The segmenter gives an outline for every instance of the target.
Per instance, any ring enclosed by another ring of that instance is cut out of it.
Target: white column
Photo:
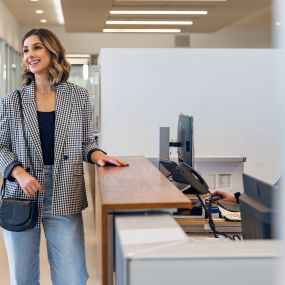
[[[284,82],[285,66],[285,0],[278,0],[274,2],[273,17],[273,40],[274,48],[278,49],[281,52],[277,54],[275,72],[276,70],[276,79],[275,94],[278,98],[279,104],[279,108],[278,112],[280,133],[280,139],[282,143],[282,153],[280,154],[280,158],[283,162],[283,179],[282,186],[280,190],[280,194],[277,202],[278,212],[277,221],[276,221],[279,234],[282,239],[282,257],[280,260],[278,271],[278,282],[275,284],[283,285],[284,283],[285,249],[285,210],[284,206],[285,196],[284,172],[285,166],[285,102],[285,86]]]

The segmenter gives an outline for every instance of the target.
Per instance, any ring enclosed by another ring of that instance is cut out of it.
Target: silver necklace
[[[39,90],[40,93],[46,95],[52,90],[50,89],[51,90],[45,89],[41,90]]]

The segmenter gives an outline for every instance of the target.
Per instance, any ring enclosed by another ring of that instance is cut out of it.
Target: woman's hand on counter
[[[117,158],[116,157],[108,156],[102,152],[100,151],[94,151],[91,156],[92,162],[93,162],[100,166],[126,166],[130,165],[128,163]]]

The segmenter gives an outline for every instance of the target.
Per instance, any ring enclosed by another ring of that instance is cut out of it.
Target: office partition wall
[[[275,94],[275,64],[278,58],[276,50],[266,49],[102,49],[99,58],[101,70],[101,147],[110,153],[116,155],[143,155],[153,157],[158,157],[159,127],[170,126],[171,130],[171,138],[176,139],[178,115],[182,113],[194,116],[194,140],[196,156],[228,156],[239,155],[247,157],[244,171],[272,183],[281,175],[281,163],[279,159],[280,149],[280,142],[277,102]],[[175,155],[176,150],[174,148],[171,154]]]

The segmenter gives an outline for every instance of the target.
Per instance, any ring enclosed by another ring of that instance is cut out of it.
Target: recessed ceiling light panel
[[[191,25],[194,23],[191,21],[153,21],[136,21],[132,20],[128,21],[118,20],[108,20],[107,19],[106,24],[117,25]]]
[[[163,2],[225,2],[228,0],[163,0]],[[116,2],[152,2],[155,0],[116,0]]]
[[[116,33],[179,33],[182,31],[179,29],[103,29],[103,32]]]
[[[63,24],[65,23],[62,9],[61,2],[60,0],[53,0],[54,7],[56,12],[58,22],[60,23],[58,24]]]
[[[125,15],[205,15],[209,12],[205,11],[173,11],[161,10],[157,11],[153,10],[112,10],[111,9],[110,14]]]

